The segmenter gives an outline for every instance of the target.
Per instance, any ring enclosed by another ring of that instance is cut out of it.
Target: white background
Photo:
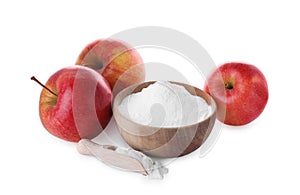
[[[190,192],[204,194],[300,194],[300,142],[299,115],[298,111],[300,107],[299,76],[297,69],[299,65],[300,35],[299,24],[300,13],[297,1],[211,1],[204,3],[200,1],[178,3],[174,1],[88,1],[35,1],[31,0],[23,1],[12,0],[0,2],[0,26],[1,98],[0,185],[0,194],[89,194],[126,193],[135,194],[176,193],[180,194]],[[73,143],[69,143],[53,137],[42,127],[38,114],[38,101],[41,88],[29,79],[33,74],[45,83],[49,76],[62,67],[74,64],[78,54],[87,43],[99,38],[104,38],[116,33],[130,28],[149,25],[169,27],[185,33],[197,40],[206,49],[217,65],[228,61],[242,61],[254,64],[265,74],[269,85],[269,101],[265,110],[259,118],[249,125],[237,128],[224,126],[215,147],[205,156],[200,158],[197,152],[175,161],[168,166],[170,173],[162,180],[150,180],[141,175],[115,170],[94,159],[78,154]]]

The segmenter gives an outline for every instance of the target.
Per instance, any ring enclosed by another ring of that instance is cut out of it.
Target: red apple
[[[102,76],[93,70],[82,66],[71,66],[62,69],[53,74],[48,80],[40,95],[39,108],[40,119],[43,125],[51,134],[67,141],[78,142],[80,139],[85,138],[91,139],[97,136],[106,126],[111,118],[112,114],[111,106],[112,100],[112,93],[108,83]],[[32,80],[38,81],[32,76]]]
[[[263,111],[267,103],[268,99],[268,89],[267,82],[262,72],[256,67],[252,65],[243,63],[233,62],[231,63],[226,63],[218,68],[208,79],[204,88],[204,90],[210,94],[215,100],[217,104],[218,108],[217,116],[219,120],[226,124],[235,126],[244,125],[256,119]]]
[[[77,65],[83,65],[92,68],[100,73],[109,83],[114,95],[115,95],[121,90],[133,84],[143,82],[145,78],[145,68],[141,57],[137,51],[124,42],[118,40],[108,39],[101,39],[93,42],[87,45],[80,54],[76,62]]]

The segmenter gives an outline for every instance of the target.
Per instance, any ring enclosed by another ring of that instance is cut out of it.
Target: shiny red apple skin
[[[145,78],[145,69],[143,61],[140,55],[137,50],[133,48],[126,43],[122,41],[113,39],[100,39],[94,41],[86,46],[79,55],[76,64],[79,65],[83,65],[92,68],[97,71],[108,81],[110,85],[114,95],[123,89],[133,84],[143,82]]]
[[[219,120],[223,122],[228,125],[239,126],[247,124],[251,122],[257,118],[263,111],[267,103],[269,95],[268,92],[268,87],[266,79],[262,72],[258,68],[253,65],[245,63],[233,62],[222,64],[207,80],[204,89],[207,92],[214,98],[217,104],[218,108],[217,116]]]
[[[104,78],[93,70],[81,66],[73,66],[67,67],[60,70],[53,74],[47,81],[46,86],[52,91],[57,94],[57,97],[44,88],[40,95],[39,110],[40,118],[43,125],[50,133],[57,137],[67,141],[76,142],[83,138],[91,139],[97,136],[106,126],[111,118],[112,114],[111,106],[112,100],[112,93],[108,83]]]

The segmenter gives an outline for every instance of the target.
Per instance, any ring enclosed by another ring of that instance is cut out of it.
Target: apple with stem
[[[267,103],[268,99],[268,87],[266,79],[262,72],[256,67],[252,65],[244,63],[234,62],[226,63],[220,66],[217,70],[213,72],[207,80],[204,89],[207,92],[214,98],[217,104],[218,108],[217,116],[219,120],[229,125],[238,126],[247,124],[251,122],[257,118],[263,111]]]
[[[137,50],[133,48],[126,43],[122,41],[113,39],[99,39],[87,45],[81,52],[78,57],[75,64],[77,65],[81,65],[92,68],[101,74],[109,83],[114,95],[123,89],[133,84],[143,82],[145,78],[145,68],[141,57]]]
[[[74,65],[60,70],[53,74],[44,85],[34,77],[30,78],[44,87],[40,95],[39,108],[39,113],[42,124],[48,131],[50,133],[59,138],[73,142],[77,142],[83,138],[91,139],[97,136],[106,126],[110,120],[112,115],[112,111],[111,107],[112,101],[112,93],[108,83],[102,76],[89,68]]]

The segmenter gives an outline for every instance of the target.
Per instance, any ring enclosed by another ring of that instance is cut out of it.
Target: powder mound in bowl
[[[192,95],[182,86],[165,81],[157,81],[141,91],[137,93],[132,94],[124,98],[118,108],[121,114],[127,118],[135,122],[140,124],[145,125],[156,127],[177,127],[189,125],[202,121],[209,117],[212,111],[211,106],[207,104],[205,100],[201,97]]]

